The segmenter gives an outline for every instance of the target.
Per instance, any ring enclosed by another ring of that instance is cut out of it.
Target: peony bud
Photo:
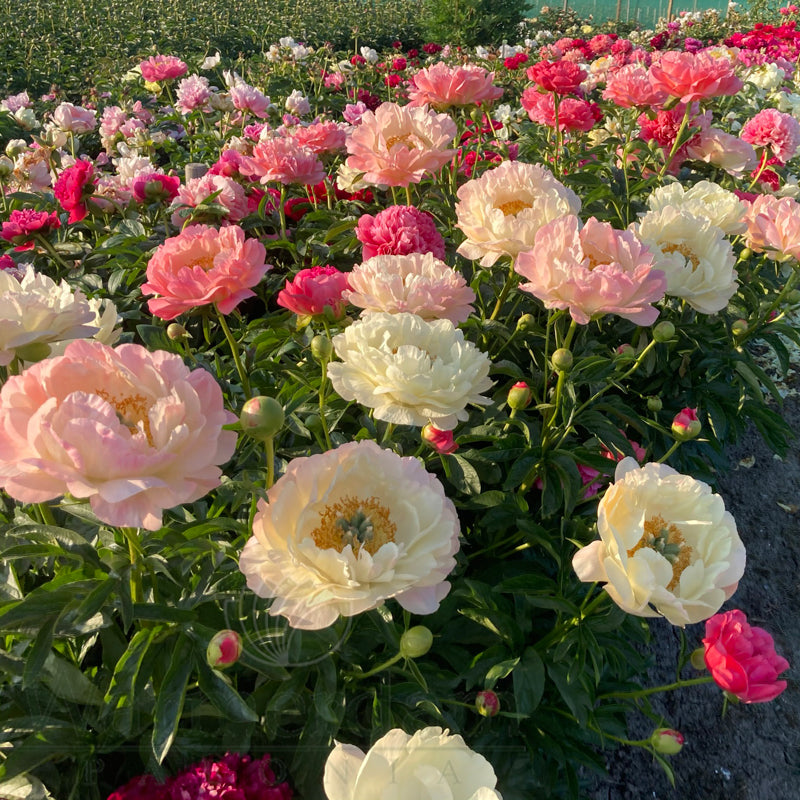
[[[754,252],[750,248],[746,247],[740,252],[739,259],[741,261],[746,261],[752,258]]]
[[[673,323],[668,321],[662,321],[653,328],[653,337],[656,342],[664,343],[669,341],[675,337],[675,327]]]
[[[705,647],[698,647],[690,654],[690,663],[693,668],[698,671],[705,671],[707,668],[705,661]]]
[[[647,400],[647,407],[649,411],[657,413],[661,411],[663,404],[661,398],[654,396],[650,396]]]
[[[659,753],[666,755],[674,755],[680,752],[683,747],[685,740],[684,736],[680,732],[673,729],[665,728],[659,728],[654,731],[650,738],[650,742],[654,750]]]
[[[318,334],[312,338],[310,345],[312,355],[318,362],[327,362],[330,358],[333,350],[331,341],[326,335]]]
[[[284,425],[285,416],[283,408],[279,402],[273,398],[264,396],[257,396],[247,401],[242,408],[240,419],[243,432],[258,440],[265,440],[275,435]]]
[[[619,359],[627,361],[632,359],[636,356],[636,352],[632,345],[628,344],[623,344],[616,348],[616,354]]]
[[[14,165],[10,158],[4,156],[0,156],[0,180],[4,180],[11,176],[14,169]]]
[[[430,650],[433,642],[433,635],[429,628],[425,626],[416,626],[405,631],[401,637],[399,650],[400,654],[403,658],[417,658],[423,656]]]
[[[561,372],[567,372],[573,367],[573,355],[568,349],[560,348],[553,352],[552,357],[552,364],[555,369]]]
[[[524,314],[519,319],[516,325],[516,330],[522,332],[529,332],[535,330],[537,326],[536,320],[532,314]]]
[[[238,661],[242,651],[242,643],[241,638],[236,631],[226,629],[217,632],[210,641],[208,646],[206,655],[208,664],[216,669],[224,669]]]
[[[426,424],[421,431],[421,437],[432,449],[441,454],[450,454],[454,452],[458,449],[458,445],[454,440],[453,432],[451,430],[443,431],[430,424]]]
[[[735,337],[739,337],[743,335],[747,332],[749,326],[747,320],[743,319],[738,319],[732,323],[731,328],[732,333]]]
[[[499,699],[495,692],[488,690],[482,690],[477,693],[475,701],[475,707],[479,714],[486,717],[493,717],[498,714],[500,707]]]
[[[688,441],[697,437],[701,430],[702,426],[697,416],[697,409],[685,408],[675,416],[672,423],[671,430],[674,437],[680,441]]]
[[[532,392],[527,383],[523,381],[519,381],[513,385],[508,394],[507,401],[510,408],[514,410],[520,410],[525,408],[530,404],[532,397]]]
[[[169,323],[166,331],[169,339],[176,341],[188,337],[188,333],[184,326],[178,323]]]

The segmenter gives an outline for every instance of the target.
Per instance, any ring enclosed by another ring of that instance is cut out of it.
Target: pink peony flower
[[[346,165],[349,169],[364,173],[363,180],[368,183],[395,186],[407,186],[412,183],[419,183],[426,173],[436,173],[455,156],[455,150],[447,148],[457,134],[456,124],[449,116],[420,108],[384,103],[374,112],[368,111],[363,114],[361,123],[353,130],[347,143],[348,156]]]
[[[587,76],[586,70],[571,61],[564,60],[552,61],[543,60],[527,68],[526,73],[529,79],[544,91],[563,95],[575,93]]]
[[[21,93],[9,96],[0,102],[0,109],[6,110],[13,114],[21,109],[31,107],[32,102],[27,91],[23,90]]]
[[[681,126],[686,107],[680,104],[670,109],[660,109],[652,120],[647,114],[641,114],[637,121],[640,127],[639,138],[645,141],[654,141],[661,147],[665,157],[670,153]],[[700,134],[709,127],[708,117],[704,115],[690,117],[688,129],[697,129],[697,133],[676,151],[670,163],[670,172],[677,173],[680,164],[688,158],[688,149],[698,142]]]
[[[636,63],[624,66],[609,75],[602,97],[623,108],[638,107],[647,108],[661,105],[668,97],[667,93],[661,89],[657,89],[652,85],[648,71],[640,64]]]
[[[63,131],[79,134],[86,133],[93,130],[97,124],[96,118],[97,112],[94,110],[76,106],[68,102],[62,102],[54,111],[52,117],[54,124]]]
[[[324,166],[316,154],[301,145],[292,137],[261,140],[254,146],[252,157],[243,157],[240,169],[243,174],[259,179],[262,184],[274,181],[284,184],[316,184],[325,178]]]
[[[34,248],[34,237],[38,235],[46,236],[52,231],[61,227],[57,212],[36,211],[32,209],[12,210],[7,221],[2,223],[1,238],[14,245],[17,252]]]
[[[474,309],[471,304],[476,296],[461,274],[430,254],[413,253],[408,255],[379,255],[355,266],[350,274],[350,290],[344,294],[349,303],[370,312],[402,313],[409,312],[427,320],[447,319],[455,325],[465,321]]]
[[[472,65],[451,67],[442,61],[420,70],[412,76],[408,93],[411,106],[429,105],[438,111],[443,111],[452,107],[461,107],[480,104],[486,106],[503,95],[503,89],[493,84],[494,73],[490,73],[478,66]]]
[[[244,299],[255,296],[251,290],[271,267],[265,263],[266,250],[259,241],[245,238],[244,230],[232,224],[219,230],[205,225],[191,225],[176,236],[168,239],[156,249],[147,266],[147,282],[141,286],[142,294],[159,294],[147,303],[151,313],[165,320],[171,320],[183,313],[202,305],[215,304],[221,313],[228,314]]]
[[[337,123],[330,121],[314,123],[308,126],[298,126],[293,132],[294,139],[300,145],[318,155],[337,153],[345,150],[347,137],[344,129]]]
[[[718,686],[724,690],[730,692],[746,703],[767,702],[773,699],[787,688],[786,680],[778,680],[778,675],[790,666],[788,661],[776,653],[772,636],[765,629],[749,625],[745,614],[739,610],[732,610],[722,614],[716,614],[706,621],[706,634],[702,641],[705,649],[704,660]]]
[[[413,206],[390,206],[373,216],[366,213],[360,217],[355,232],[358,239],[362,244],[362,256],[365,260],[377,255],[406,255],[412,253],[432,253],[438,260],[445,260],[445,246],[443,238],[438,231],[431,215]]]
[[[732,175],[739,176],[754,169],[758,161],[756,153],[752,145],[738,137],[716,128],[710,127],[701,131],[687,144],[686,153],[689,158],[706,162],[723,169]]]
[[[779,198],[772,195],[759,195],[750,206],[744,217],[747,227],[746,239],[748,246],[756,252],[765,252],[769,258],[778,261],[785,261],[791,259],[800,260],[800,204],[792,198],[788,197]]]
[[[14,498],[26,503],[45,502],[66,493],[89,500],[94,513],[106,524],[160,529],[162,510],[197,500],[220,483],[221,465],[234,453],[236,433],[222,430],[222,425],[234,422],[236,416],[224,410],[222,392],[212,376],[202,368],[190,372],[179,356],[161,351],[152,353],[138,345],[126,344],[113,349],[96,341],[78,340],[67,346],[65,354],[37,363],[20,375],[11,377],[0,392],[0,484]]]
[[[587,324],[594,315],[613,313],[640,325],[651,325],[660,313],[651,304],[662,299],[666,290],[666,279],[663,272],[653,269],[653,256],[631,231],[615,231],[610,224],[590,218],[581,230],[577,216],[569,215],[555,220],[539,229],[532,249],[519,254],[514,269],[529,280],[519,288],[535,295],[549,308],[568,308],[573,319],[580,324]]]
[[[191,211],[213,196],[211,202],[221,207],[224,211],[224,218],[232,222],[238,222],[249,214],[248,203],[244,188],[233,179],[222,175],[208,174],[190,180],[184,185],[179,186],[175,202],[176,207],[171,218],[173,225],[180,228],[184,223]]]
[[[800,144],[800,123],[790,114],[781,112],[773,108],[766,108],[760,111],[743,125],[740,136],[745,141],[753,145],[768,148],[779,163],[786,164],[795,154]]]
[[[94,187],[94,168],[92,162],[87,160],[77,160],[74,165],[63,170],[57,179],[54,188],[54,195],[64,209],[69,212],[68,222],[72,223],[80,221],[86,217],[88,211],[85,200],[92,194]]]
[[[140,63],[141,74],[145,81],[151,82],[155,83],[183,76],[188,70],[188,66],[182,61],[174,56],[156,55],[148,58]]]
[[[657,63],[652,64],[650,68],[650,79],[654,89],[663,91],[670,96],[678,98],[682,103],[689,103],[712,97],[737,94],[743,87],[743,82],[735,75],[732,62],[724,57],[718,58],[706,51],[696,53],[669,51],[663,54]]]
[[[177,196],[181,182],[179,177],[152,172],[138,175],[133,181],[131,188],[133,196],[137,203],[169,202]]]
[[[588,132],[602,117],[602,112],[597,104],[573,97],[561,97],[558,104],[558,128],[563,131],[579,131]],[[556,128],[556,105],[553,93],[542,93],[530,87],[523,92],[520,101],[532,121],[552,128]]]
[[[454,440],[454,435],[452,430],[441,430],[430,424],[426,424],[421,430],[421,439],[439,454],[451,454],[457,450],[459,446]]]
[[[329,316],[335,320],[340,319],[345,315],[346,291],[349,285],[347,273],[343,273],[331,266],[317,266],[299,271],[293,280],[287,280],[285,287],[277,295],[277,304],[288,309],[299,316]]]
[[[176,109],[181,113],[185,115],[190,113],[196,109],[203,109],[207,104],[211,96],[211,91],[208,79],[199,75],[193,74],[179,82],[176,95]]]
[[[237,110],[249,113],[259,118],[266,118],[271,104],[270,98],[257,89],[244,83],[240,83],[232,87],[229,92],[230,99]]]

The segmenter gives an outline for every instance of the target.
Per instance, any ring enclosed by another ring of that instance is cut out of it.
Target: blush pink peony
[[[602,97],[623,108],[639,107],[646,108],[660,105],[669,97],[665,91],[653,87],[648,71],[640,64],[627,64],[609,75]]]
[[[243,156],[240,171],[244,174],[258,180],[263,184],[273,181],[283,184],[295,184],[314,185],[325,179],[325,171],[322,163],[316,154],[307,148],[302,146],[292,137],[264,139],[256,144],[251,157]]]
[[[262,244],[254,239],[246,239],[243,229],[233,225],[218,229],[205,225],[192,225],[176,236],[168,239],[156,249],[147,266],[147,282],[141,286],[143,294],[155,294],[160,296],[148,301],[148,308],[152,314],[166,320],[170,320],[201,305],[215,304],[221,313],[228,314],[244,299],[255,296],[251,290],[271,267],[265,263],[266,250]]]
[[[74,105],[68,102],[62,102],[54,111],[52,117],[53,122],[60,130],[77,134],[87,133],[93,130],[97,125],[96,117],[98,113],[94,110]]]
[[[179,186],[171,219],[173,225],[180,228],[193,210],[205,202],[209,202],[221,207],[224,218],[232,222],[238,222],[249,214],[248,201],[243,187],[233,179],[219,174],[208,174],[189,180],[185,185]]]
[[[94,512],[105,524],[159,529],[163,510],[198,499],[220,484],[220,466],[229,459],[235,449],[236,433],[222,430],[222,426],[236,421],[234,415],[224,410],[222,392],[212,376],[202,368],[190,372],[179,356],[161,351],[151,352],[138,345],[128,344],[112,348],[97,342],[77,341],[67,347],[64,355],[39,362],[18,376],[11,377],[0,392],[0,484],[10,496],[24,503],[45,502],[67,493],[77,498],[88,498]]]
[[[795,199],[788,197],[779,198],[772,195],[759,195],[746,211],[744,219],[747,225],[746,241],[748,247],[757,252],[765,252],[768,258],[777,261],[800,260],[800,205]]]
[[[334,121],[316,122],[307,126],[297,126],[293,131],[293,136],[296,142],[317,155],[332,154],[345,150],[347,137],[344,128]]]
[[[411,106],[429,105],[438,111],[443,111],[452,107],[461,107],[480,104],[485,106],[502,97],[503,89],[493,84],[494,74],[476,65],[457,66],[452,67],[441,61],[431,66],[420,70],[411,77],[408,94]]]
[[[362,244],[362,255],[364,260],[379,255],[406,255],[412,253],[432,253],[437,259],[445,260],[445,246],[443,237],[438,231],[431,215],[413,206],[402,206],[394,205],[384,209],[374,216],[365,214],[360,217],[355,232],[358,239]]]
[[[570,215],[554,220],[538,230],[532,250],[519,253],[514,270],[528,279],[519,287],[542,300],[546,308],[569,309],[572,318],[580,324],[587,324],[594,315],[615,314],[640,325],[652,325],[660,312],[651,304],[663,299],[666,289],[666,279],[663,272],[653,269],[653,256],[631,231],[614,230],[610,224],[590,218],[582,229],[576,216]]]

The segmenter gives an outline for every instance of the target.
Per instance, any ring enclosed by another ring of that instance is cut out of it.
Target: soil
[[[681,753],[669,759],[675,775],[674,789],[661,768],[642,748],[626,747],[607,753],[608,778],[598,781],[588,796],[592,800],[798,800],[800,793],[800,606],[800,439],[795,439],[785,460],[776,458],[754,430],[750,430],[730,454],[734,470],[720,479],[716,487],[734,517],[747,550],[747,567],[737,592],[721,610],[742,609],[751,624],[761,626],[774,636],[777,651],[788,659],[792,667],[781,676],[790,682],[786,691],[771,703],[729,705],[723,718],[723,693],[713,684],[690,687],[658,697],[653,708],[665,717],[665,724],[682,732],[687,740]],[[642,682],[644,686],[673,682],[680,651],[680,632],[663,619],[651,622],[654,667]],[[785,418],[800,438],[800,383],[796,380],[783,408]],[[632,738],[646,738],[654,727],[645,717],[630,720]],[[704,630],[702,624],[686,628],[689,650],[698,646]],[[682,674],[685,678],[699,675],[688,665]]]

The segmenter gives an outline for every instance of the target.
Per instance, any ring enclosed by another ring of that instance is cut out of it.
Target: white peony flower
[[[488,377],[491,362],[487,356],[464,338],[463,334],[446,318],[429,322],[411,313],[390,314],[379,312],[367,315],[333,338],[333,348],[342,362],[331,362],[327,368],[327,373],[336,392],[346,400],[353,400],[373,409],[375,418],[395,423],[422,427],[429,423],[442,430],[449,430],[468,418],[467,404],[487,405],[492,401],[480,394],[494,385]]]
[[[638,236],[654,253],[654,268],[664,271],[667,279],[667,294],[685,299],[688,304],[701,313],[710,314],[724,310],[737,288],[736,259],[730,244],[725,238],[722,229],[710,223],[707,218],[697,216],[674,206],[668,206],[659,211],[647,213],[634,228]]]
[[[768,63],[755,66],[750,68],[745,76],[745,82],[753,85],[762,90],[769,92],[775,91],[782,86],[785,76],[785,71],[773,63]]]
[[[400,729],[393,729],[376,742],[367,753],[352,745],[338,743],[327,759],[324,774],[324,789],[328,800],[402,800],[413,798],[432,800],[503,800],[495,788],[497,780],[491,764],[482,756],[469,749],[461,736],[452,735],[438,727],[427,727],[410,736]]]
[[[376,50],[370,47],[362,46],[360,50],[361,55],[368,63],[373,64],[379,60],[379,56]]]
[[[655,190],[648,198],[648,205],[651,212],[659,212],[668,207],[674,207],[698,217],[704,217],[712,224],[723,230],[726,235],[743,233],[747,228],[744,215],[747,210],[747,204],[739,199],[734,193],[710,181],[703,180],[687,189],[678,181],[667,184]]]
[[[388,598],[395,598],[403,608],[416,614],[434,613],[450,588],[445,579],[456,564],[454,556],[459,547],[459,522],[453,503],[445,496],[442,484],[415,459],[401,457],[369,440],[344,444],[337,449],[291,461],[285,474],[268,491],[268,502],[261,500],[253,524],[253,537],[246,543],[240,558],[240,568],[247,578],[247,586],[261,597],[275,598],[268,613],[285,617],[293,628],[312,630],[328,627],[341,615],[349,617],[377,607]]]
[[[221,60],[221,55],[219,51],[217,51],[214,56],[206,56],[200,66],[199,69],[203,71],[213,69],[218,66]]]
[[[64,280],[59,284],[29,267],[20,281],[7,271],[0,271],[0,366],[7,366],[18,355],[24,360],[38,360],[49,353],[49,347],[41,348],[41,354],[29,346],[33,345],[44,345],[67,340],[93,337],[98,331],[98,325],[94,325],[96,314],[83,293],[78,290],[74,291]]]
[[[94,316],[91,324],[97,329],[96,333],[86,338],[90,338],[109,346],[115,345],[121,336],[122,328],[115,326],[121,321],[115,305],[110,299],[91,298],[86,301]],[[75,339],[69,339],[50,344],[51,350],[50,357],[64,354],[65,348]]]
[[[480,266],[489,267],[505,254],[514,258],[522,251],[532,248],[536,233],[543,225],[557,218],[580,211],[581,203],[576,194],[562,184],[545,167],[516,161],[506,161],[497,167],[486,171],[479,178],[468,181],[456,192],[459,200],[456,206],[457,224],[467,238],[456,251],[467,259],[480,260]]]
[[[311,112],[311,107],[308,98],[304,95],[299,90],[295,89],[287,98],[285,102],[285,109],[290,113],[299,116],[303,116]]]
[[[745,567],[745,550],[732,516],[725,508],[721,497],[713,493],[708,485],[662,464],[650,463],[641,468],[633,458],[625,458],[617,466],[614,485],[610,486],[598,507],[598,530],[600,539],[579,550],[573,558],[573,568],[583,582],[603,581],[609,596],[626,612],[639,616],[665,616],[672,624],[681,626],[699,622],[712,616],[735,591]]]

